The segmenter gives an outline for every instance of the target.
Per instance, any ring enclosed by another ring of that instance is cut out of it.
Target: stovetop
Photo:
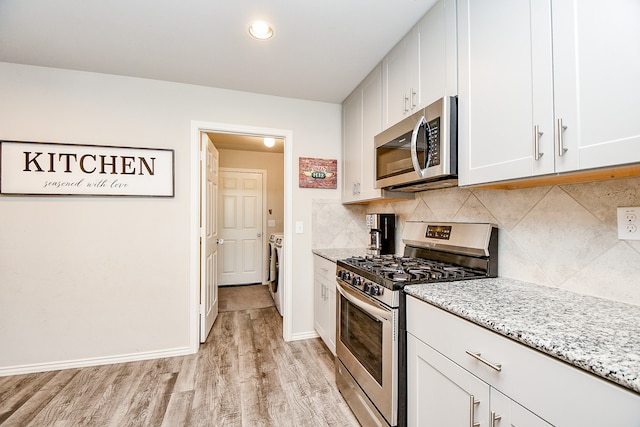
[[[478,277],[487,277],[484,272],[461,266],[434,260],[404,256],[384,255],[380,256],[353,257],[338,261],[338,272],[341,266],[343,270],[354,273],[388,289],[401,290],[405,285],[468,279]]]
[[[453,281],[497,276],[498,258],[497,244],[498,240],[498,230],[495,225],[483,223],[454,223],[450,222],[430,223],[415,221],[406,221],[403,232],[404,255],[359,256],[338,260],[336,273],[339,284],[346,284],[391,307],[397,307],[401,292],[405,285]]]

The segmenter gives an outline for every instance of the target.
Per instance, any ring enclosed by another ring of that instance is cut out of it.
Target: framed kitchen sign
[[[323,159],[299,157],[299,188],[306,188],[337,189],[337,160],[333,159]]]
[[[158,197],[174,197],[174,151],[169,149],[158,149],[52,143],[9,141],[0,141],[0,194],[5,195],[111,196]]]

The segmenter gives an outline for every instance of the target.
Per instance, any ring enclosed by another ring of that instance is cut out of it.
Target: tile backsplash
[[[640,205],[640,177],[588,183],[569,184],[508,190],[453,188],[416,193],[415,199],[390,203],[376,203],[369,205],[342,205],[339,200],[313,200],[312,248],[332,248],[365,247],[369,243],[365,220],[366,213],[395,213],[397,218],[396,243],[400,255],[405,247],[401,241],[402,230],[406,220],[440,221],[491,222],[499,226],[499,276],[561,288],[609,299],[640,305],[640,241],[623,241],[617,239],[616,207]]]

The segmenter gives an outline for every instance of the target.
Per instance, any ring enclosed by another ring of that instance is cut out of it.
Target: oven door
[[[338,358],[378,410],[391,426],[395,426],[397,420],[398,346],[397,333],[398,309],[391,309],[338,279],[337,320],[336,352]]]

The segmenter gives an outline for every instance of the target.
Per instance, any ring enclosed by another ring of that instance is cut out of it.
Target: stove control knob
[[[353,286],[357,287],[361,284],[362,280],[361,278],[356,276],[356,277],[353,278],[351,283],[352,283]]]
[[[375,285],[371,287],[369,293],[373,296],[378,296],[382,293],[380,287],[376,285]]]
[[[366,293],[368,293],[372,284],[371,282],[365,282],[363,285],[363,291]]]
[[[345,281],[349,281],[350,279],[351,274],[347,271],[343,271],[342,274],[342,279]]]

